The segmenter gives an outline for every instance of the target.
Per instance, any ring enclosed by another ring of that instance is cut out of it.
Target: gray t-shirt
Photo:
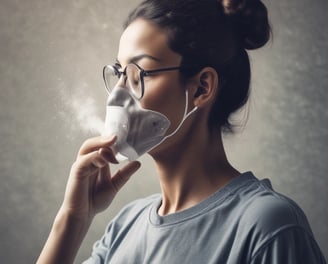
[[[268,179],[259,180],[249,171],[235,178],[225,186],[205,200],[193,207],[167,216],[159,216],[157,210],[161,203],[161,195],[155,195],[130,203],[118,214],[108,226],[103,237],[95,243],[91,257],[83,263],[114,263],[121,263],[125,264],[136,263],[175,264],[175,263],[204,264],[216,263],[223,264],[320,264],[326,263],[322,254],[315,240],[305,215],[295,202],[284,196],[274,191]]]

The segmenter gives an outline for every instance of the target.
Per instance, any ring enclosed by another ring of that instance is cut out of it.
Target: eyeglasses
[[[150,76],[156,73],[167,71],[179,70],[182,67],[172,67],[156,69],[147,71],[143,69],[138,65],[134,63],[131,63],[126,66],[124,70],[122,70],[116,65],[108,65],[104,66],[103,71],[103,77],[107,91],[110,93],[120,79],[123,74],[124,78],[124,82],[127,87],[131,92],[134,97],[139,100],[143,97],[144,93],[144,76]]]

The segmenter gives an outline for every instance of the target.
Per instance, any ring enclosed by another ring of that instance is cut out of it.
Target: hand
[[[119,170],[112,176],[110,172],[109,162],[114,163],[118,163],[110,147],[115,143],[116,137],[105,139],[101,137],[97,137],[86,140],[80,149],[76,160],[72,166],[66,188],[64,201],[61,208],[64,212],[79,218],[81,217],[86,220],[90,220],[98,213],[106,209],[111,203],[117,193],[130,177],[140,166],[140,162],[135,161],[128,164]]]

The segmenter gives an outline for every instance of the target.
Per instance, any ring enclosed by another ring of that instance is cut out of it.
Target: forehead
[[[128,26],[123,33],[120,39],[118,58],[122,65],[126,65],[132,58],[145,54],[157,58],[161,64],[166,65],[166,64],[171,65],[174,63],[174,65],[179,65],[181,61],[181,56],[170,49],[168,45],[168,40],[167,33],[163,29],[156,25],[148,21],[141,19],[137,19]],[[145,60],[150,60],[149,58],[145,58]]]

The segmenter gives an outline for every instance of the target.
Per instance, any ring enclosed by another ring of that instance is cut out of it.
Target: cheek
[[[181,120],[184,112],[185,104],[185,92],[184,88],[181,84],[177,79],[172,79],[168,80],[165,78],[158,78],[150,79],[145,81],[145,92],[144,96],[141,101],[141,105],[146,109],[154,110],[163,114],[168,117],[171,122],[173,127],[176,127]]]

